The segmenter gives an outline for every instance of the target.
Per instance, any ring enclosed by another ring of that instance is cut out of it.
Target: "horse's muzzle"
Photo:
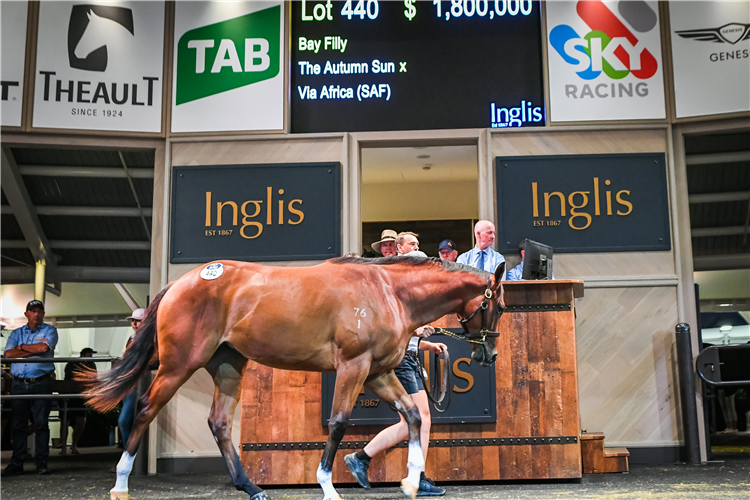
[[[486,345],[482,344],[477,347],[472,354],[472,359],[477,362],[484,367],[488,367],[496,361],[497,353],[490,355]]]

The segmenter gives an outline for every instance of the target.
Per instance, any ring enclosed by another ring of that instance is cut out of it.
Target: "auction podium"
[[[556,280],[552,281],[521,281],[504,283],[506,310],[499,325],[495,371],[497,421],[492,423],[464,424],[433,424],[426,467],[427,475],[438,482],[457,481],[579,478],[582,474],[574,299],[583,296],[583,281]],[[321,425],[321,414],[331,410],[321,405],[321,373],[276,370],[250,362],[245,373],[241,406],[242,412],[240,458],[250,479],[258,484],[316,484],[316,472],[329,430]],[[356,482],[343,461],[344,455],[358,449],[381,430],[383,426],[354,426],[348,428],[334,463],[333,479],[336,484]],[[407,447],[392,449],[372,461],[369,476],[371,482],[399,482],[406,474]],[[432,324],[445,328],[461,328],[454,314]]]

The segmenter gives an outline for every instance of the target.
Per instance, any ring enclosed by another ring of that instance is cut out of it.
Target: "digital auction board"
[[[304,0],[292,2],[291,128],[293,133],[543,126],[545,121],[542,63],[541,9],[539,1],[519,0],[380,1],[376,0],[317,1]]]

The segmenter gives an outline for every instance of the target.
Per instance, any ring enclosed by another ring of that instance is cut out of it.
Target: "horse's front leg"
[[[366,383],[367,387],[402,415],[407,422],[409,433],[408,462],[407,460],[408,472],[407,477],[401,481],[401,488],[403,492],[415,500],[419,486],[421,473],[424,469],[425,463],[420,440],[421,420],[419,410],[411,397],[406,392],[392,370]]]
[[[354,359],[341,362],[338,367],[331,416],[329,423],[329,435],[317,473],[317,480],[323,489],[326,500],[333,500],[341,498],[332,485],[332,467],[336,452],[345,432],[350,416],[358,395],[368,375],[370,367],[370,360],[369,355],[364,355]]]

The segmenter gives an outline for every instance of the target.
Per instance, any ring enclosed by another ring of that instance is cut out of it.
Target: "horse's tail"
[[[172,285],[170,283],[154,297],[146,312],[145,317],[131,344],[125,351],[122,359],[109,371],[99,374],[93,369],[83,369],[76,372],[75,379],[84,383],[84,391],[87,395],[87,404],[97,411],[104,412],[112,410],[129,392],[135,388],[139,380],[151,363],[158,360],[157,331],[157,311],[162,298]]]

